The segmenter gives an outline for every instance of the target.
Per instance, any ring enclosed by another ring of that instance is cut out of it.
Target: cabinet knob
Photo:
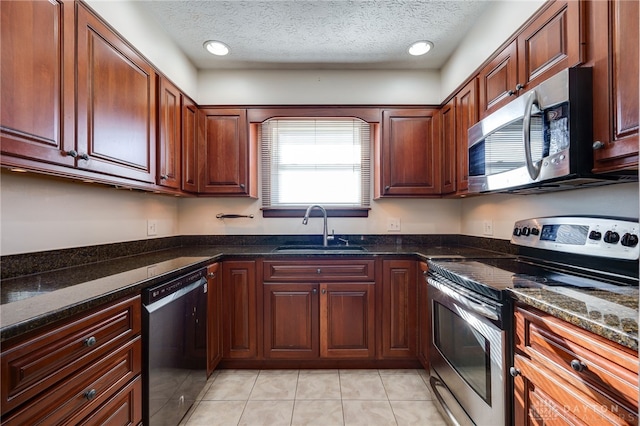
[[[242,189],[245,189],[245,184],[242,184],[242,183],[238,186]]]
[[[594,150],[598,150],[604,148],[605,144],[603,142],[599,141],[595,141],[592,146],[592,147]]]
[[[316,295],[317,294],[317,290],[318,289],[314,288],[313,287],[312,294]]]
[[[78,155],[77,151],[73,150],[66,151],[65,154],[74,158],[76,158]]]
[[[160,176],[161,181],[162,180],[164,180],[168,179],[168,175],[164,174]]]
[[[573,359],[570,363],[572,369],[577,372],[581,372],[585,370],[587,368],[586,364],[576,359]]]
[[[90,389],[84,393],[84,397],[88,400],[90,401],[96,397],[97,391],[94,389]]]
[[[385,192],[388,192],[390,190],[390,186],[385,186]]]
[[[209,272],[208,277],[213,279],[214,278],[216,277],[216,273],[212,273],[214,272],[210,273]]]
[[[84,346],[88,347],[92,347],[93,346],[97,343],[97,339],[93,336],[90,337],[84,340]]]
[[[322,289],[322,294],[326,294],[326,289]]]
[[[519,83],[517,83],[516,88],[515,87],[516,91],[520,91],[520,90],[524,89],[524,85],[523,85]]]
[[[511,367],[509,370],[509,372],[512,377],[516,377],[520,375],[521,375],[521,371],[518,369],[514,367]]]
[[[516,94],[516,91],[512,90],[510,90],[507,92],[508,96],[512,96]]]
[[[79,154],[78,157],[79,159],[87,161],[89,160],[89,156],[85,153],[81,153],[83,154]]]
[[[321,268],[317,268],[317,274],[321,274],[322,272]]]

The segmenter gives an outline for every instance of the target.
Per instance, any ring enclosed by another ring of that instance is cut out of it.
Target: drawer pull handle
[[[581,372],[585,370],[588,367],[584,363],[576,359],[573,359],[570,363],[572,369],[577,372]]]
[[[84,393],[84,397],[89,401],[90,401],[96,397],[97,391],[94,389],[90,389]]]
[[[88,347],[92,347],[93,346],[97,343],[97,339],[93,336],[90,337],[84,340],[84,346]]]
[[[521,371],[518,369],[514,367],[511,367],[509,370],[509,372],[512,377],[516,377],[520,375],[521,375]]]

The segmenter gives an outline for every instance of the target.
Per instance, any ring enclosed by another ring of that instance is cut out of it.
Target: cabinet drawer
[[[525,310],[516,307],[516,348],[529,356],[531,360],[545,366],[584,392],[588,392],[591,388],[595,388],[630,406],[637,410],[638,404],[638,354],[618,346],[588,332],[542,312]]]
[[[628,406],[621,404],[604,393],[592,388],[585,392],[581,389],[577,389],[545,367],[549,364],[541,365],[517,354],[514,358],[514,365],[522,374],[515,379],[516,395],[520,394],[524,390],[523,396],[524,400],[516,403],[516,424],[572,425],[638,425],[636,410]],[[525,412],[521,412],[523,406],[529,408]],[[522,421],[525,417],[529,421]]]
[[[141,378],[139,375],[134,381],[130,383],[100,407],[82,422],[78,425],[96,425],[119,426],[137,425],[141,423],[142,419],[142,387]]]
[[[139,337],[127,343],[120,348],[91,364],[57,385],[52,391],[42,393],[16,412],[11,414],[7,419],[3,419],[3,424],[9,425],[40,424],[59,424],[64,423],[75,424],[105,403],[129,382],[140,374],[142,357],[141,338]]]
[[[375,260],[332,260],[322,261],[315,260],[311,261],[264,261],[264,281],[296,281],[300,280],[311,281],[373,281],[375,273],[374,268]]]
[[[60,325],[25,341],[10,343],[8,348],[3,348],[1,359],[2,387],[2,415],[41,393],[51,386],[116,348],[140,333],[141,327],[141,302],[138,296],[64,322]]]

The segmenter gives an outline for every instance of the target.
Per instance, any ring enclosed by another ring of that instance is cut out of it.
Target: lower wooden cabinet
[[[231,260],[223,262],[222,270],[223,276],[223,357],[231,359],[254,359],[258,357],[257,311],[256,260]]]
[[[417,304],[416,273],[416,260],[383,260],[382,296],[382,348],[381,357],[386,358],[416,358],[417,332],[416,314]]]
[[[222,287],[221,268],[219,263],[211,264],[207,269],[207,344],[207,376],[210,376],[222,358],[222,335],[223,316],[222,314],[223,298]]]
[[[428,298],[428,291],[427,276],[428,266],[426,262],[419,262],[418,267],[417,287],[418,293],[418,306],[417,310],[418,324],[418,347],[417,354],[419,360],[425,369],[429,370],[429,347],[431,336],[431,319],[430,308]]]
[[[637,353],[549,315],[529,307],[517,306],[515,310],[515,342],[516,348],[513,367],[510,371],[514,379],[514,405],[515,424],[587,424],[638,425],[638,357]]]
[[[375,301],[374,260],[317,260],[313,261],[264,261],[264,299],[264,357],[270,359],[291,359],[304,360],[324,358],[349,359],[371,359],[375,357]]]
[[[320,350],[321,357],[330,358],[373,358],[375,354],[375,283],[332,283],[320,285]]]
[[[45,330],[3,344],[1,359],[2,371],[2,424],[68,424],[95,423],[104,418],[107,424],[118,424],[117,419],[129,418],[130,422],[121,424],[137,424],[142,420],[141,407],[140,376],[142,368],[141,323],[141,303],[139,297],[133,297],[50,326]]]

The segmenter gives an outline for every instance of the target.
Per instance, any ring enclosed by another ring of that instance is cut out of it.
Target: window
[[[326,207],[343,208],[369,208],[370,201],[370,124],[358,119],[273,119],[265,121],[261,128],[262,182],[262,202],[264,208],[282,207],[286,208],[305,207],[311,204],[321,204]]]

